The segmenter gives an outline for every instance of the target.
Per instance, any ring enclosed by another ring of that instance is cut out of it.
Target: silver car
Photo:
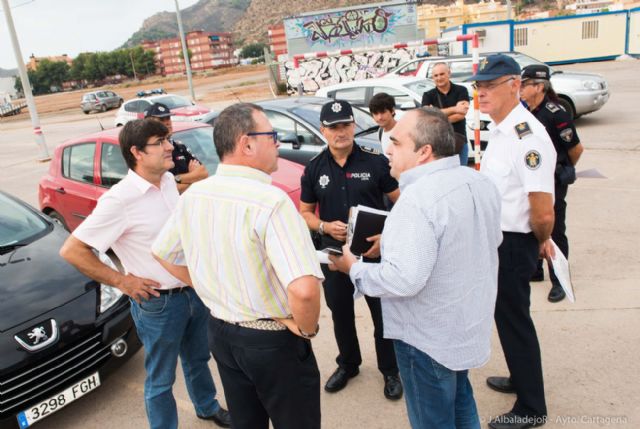
[[[559,96],[562,107],[575,118],[599,110],[608,100],[610,95],[607,83],[603,76],[597,74],[556,70],[551,67],[551,82],[555,91]],[[385,77],[396,76],[414,76],[426,78],[431,78],[433,66],[439,62],[445,62],[449,64],[451,69],[451,80],[460,82],[472,75],[471,55],[461,55],[459,56],[418,58],[407,63],[401,65],[390,71]],[[523,67],[533,64],[544,64],[543,62],[518,52],[503,52],[503,54],[510,55]],[[495,53],[481,53],[480,60],[486,56]]]
[[[109,109],[114,108],[118,108],[123,104],[124,99],[112,91],[106,90],[101,90],[87,93],[82,96],[81,107],[83,113],[88,114],[92,111],[97,111],[104,112]]]

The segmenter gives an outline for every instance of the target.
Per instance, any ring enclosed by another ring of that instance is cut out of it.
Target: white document
[[[555,250],[555,258],[552,259],[553,270],[567,296],[568,300],[573,304],[575,301],[575,296],[570,276],[570,269],[568,261],[565,256],[553,240],[550,240]]]
[[[320,264],[329,264],[331,263],[328,256],[329,256],[328,253],[327,253],[317,250],[316,253]]]

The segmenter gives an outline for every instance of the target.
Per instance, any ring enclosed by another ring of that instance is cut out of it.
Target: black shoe
[[[548,301],[552,302],[553,303],[558,302],[564,299],[566,295],[564,291],[560,285],[558,284],[554,284],[551,289],[548,296]]]
[[[400,379],[398,375],[393,375],[389,376],[384,376],[384,380],[385,384],[384,389],[384,395],[387,399],[394,400],[398,400],[402,398],[403,394],[403,387]]]
[[[538,427],[544,425],[547,421],[547,416],[533,417],[520,416],[514,413],[510,412],[491,420],[489,423],[489,427],[493,429],[524,429]]]
[[[219,426],[225,428],[231,428],[231,422],[230,413],[226,410],[224,408],[220,407],[217,412],[209,416],[202,416],[196,415],[200,419],[207,420],[211,420]]]
[[[503,393],[517,393],[511,382],[511,378],[507,377],[492,376],[487,378],[486,382],[489,387],[494,390]]]
[[[531,277],[530,280],[532,282],[540,282],[544,281],[544,271],[541,265],[540,265]]]
[[[350,378],[356,377],[359,373],[359,369],[356,369],[353,373],[349,373],[344,368],[338,367],[334,373],[330,377],[324,387],[325,391],[332,393],[337,392],[343,389],[347,384]]]

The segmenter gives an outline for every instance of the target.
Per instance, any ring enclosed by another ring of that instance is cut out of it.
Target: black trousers
[[[332,272],[323,263],[322,268],[325,279],[323,284],[325,297],[328,306],[331,310],[334,328],[334,332],[339,352],[335,362],[349,373],[355,372],[362,362],[362,360],[355,323],[354,302],[353,298],[354,288],[349,276],[339,272]],[[398,375],[398,369],[392,340],[383,338],[383,323],[380,299],[371,297],[365,296],[374,324],[374,335],[378,369],[384,375]]]
[[[234,429],[269,429],[269,418],[276,429],[320,428],[320,376],[315,357],[310,342],[287,331],[268,331],[245,328],[210,317],[208,326],[209,348],[216,361],[221,378]]]
[[[495,313],[496,326],[514,387],[517,393],[517,399],[512,410],[516,415],[531,417],[540,417],[548,415],[545,400],[540,348],[534,324],[530,315],[530,278],[535,270],[539,252],[539,244],[533,233],[526,234],[503,232],[503,241],[499,248],[498,290]]]

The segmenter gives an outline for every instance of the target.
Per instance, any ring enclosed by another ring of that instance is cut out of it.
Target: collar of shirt
[[[545,95],[545,96],[538,106],[536,108],[531,111],[534,115],[542,109],[550,100],[549,100],[547,95]]]
[[[488,126],[490,133],[490,135],[494,135],[498,133],[507,134],[520,122],[522,122],[522,112],[528,112],[528,110],[519,102],[516,107],[511,110],[511,111],[500,124],[496,124],[493,120]]]
[[[439,159],[413,168],[401,174],[399,184],[401,194],[407,186],[413,183],[423,176],[432,174],[438,171],[453,168],[460,165],[459,159],[458,155],[448,157]]]
[[[269,175],[257,169],[250,167],[241,165],[229,164],[220,164],[216,171],[216,175],[220,176],[244,178],[257,181],[268,184],[272,184],[272,177]]]
[[[342,168],[346,167],[347,164],[357,158],[359,154],[362,150],[360,146],[354,142],[353,143],[352,149],[348,156],[347,155],[347,160]],[[329,148],[327,146],[326,150],[328,159],[332,160],[332,161],[337,163],[333,154]]]
[[[128,174],[130,176],[130,180],[141,193],[141,194],[145,194],[151,187],[155,187],[154,185],[139,175],[133,170],[129,169]],[[161,176],[160,188],[162,188],[168,184],[174,182],[172,178],[170,173],[166,172]]]

